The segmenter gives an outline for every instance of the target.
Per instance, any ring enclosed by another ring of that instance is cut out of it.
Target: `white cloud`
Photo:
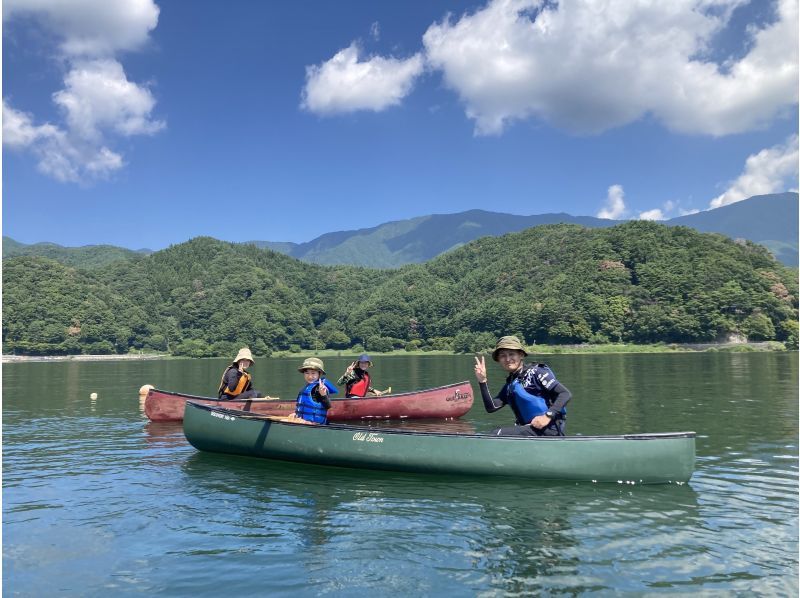
[[[31,115],[15,110],[8,106],[4,100],[2,104],[2,122],[3,144],[13,148],[23,148],[28,146],[40,139],[51,136],[55,128],[51,125],[34,126]]]
[[[314,113],[323,114],[343,113],[361,110],[381,111],[389,107],[398,105],[411,90],[415,80],[424,70],[422,55],[417,54],[405,60],[376,56],[359,62],[359,48],[354,42],[325,63],[306,67],[306,83],[303,93],[302,107]]]
[[[658,208],[642,212],[638,215],[640,220],[664,220],[665,218],[664,214],[662,210]]]
[[[755,195],[772,193],[785,190],[789,178],[796,185],[798,174],[798,160],[800,156],[798,149],[798,135],[793,135],[783,144],[764,149],[757,153],[749,156],[746,161],[743,173],[731,184],[729,188],[710,202],[710,208],[716,208],[743,200]]]
[[[40,172],[62,182],[81,182],[91,179],[105,178],[124,165],[121,156],[104,146],[99,146],[95,143],[86,142],[51,124],[35,125],[30,115],[16,110],[3,101],[2,107],[3,129],[3,144],[13,149],[24,149],[33,153],[38,159],[37,167]]]
[[[60,40],[61,57],[68,69],[64,79],[65,88],[52,94],[52,99],[62,110],[65,121],[63,126],[50,124],[35,125],[33,115],[11,108],[3,99],[3,143],[6,147],[31,151],[38,159],[38,170],[63,182],[83,182],[105,177],[124,166],[123,157],[106,146],[109,135],[151,135],[164,128],[165,122],[151,118],[156,101],[149,89],[128,80],[122,65],[113,57],[119,51],[137,49],[147,42],[149,33],[157,25],[159,9],[151,0],[7,0],[3,4],[3,22],[22,15],[35,18],[52,31]]]
[[[61,48],[65,56],[93,57],[113,55],[116,51],[138,49],[147,41],[149,32],[157,26],[159,9],[152,0],[4,0],[3,5],[3,21],[18,15],[28,15],[36,17],[62,39]]]
[[[121,65],[117,61],[107,59],[84,62],[77,65],[65,78],[65,89],[54,94],[53,101],[65,110],[67,122],[71,131],[86,139],[97,139],[101,137],[101,129],[106,128],[126,136],[138,134],[153,134],[164,127],[164,122],[150,120],[150,114],[156,102],[149,90],[128,81]]]
[[[798,101],[798,13],[796,0],[778,0],[778,21],[759,30],[750,28],[751,46],[745,57],[720,65],[701,58],[742,0],[590,0],[550,3],[539,0],[494,0],[484,8],[452,22],[449,18],[431,26],[422,37],[430,67],[441,70],[446,84],[458,93],[475,125],[476,134],[499,134],[510,121],[534,117],[577,133],[595,133],[629,123],[651,114],[676,131],[720,135],[749,130],[761,125]]]
[[[613,185],[608,188],[607,197],[604,207],[597,213],[597,218],[614,219],[620,219],[626,214],[626,208],[624,200],[624,191],[622,185]]]

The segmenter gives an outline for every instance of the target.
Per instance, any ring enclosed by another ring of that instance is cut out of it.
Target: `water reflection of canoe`
[[[298,424],[247,412],[187,402],[183,426],[186,439],[198,450],[334,466],[441,474],[463,474],[473,476],[507,476],[551,480],[576,480],[606,482],[660,483],[688,481],[694,469],[695,451],[695,432],[611,436],[576,436],[556,438],[501,437],[477,434],[454,434],[357,427],[343,424],[332,424],[325,426]]]
[[[473,405],[473,392],[469,382],[465,381],[444,386],[417,391],[355,399],[331,398],[332,406],[328,413],[329,421],[341,421],[371,419],[400,419],[457,418],[463,416]],[[242,410],[266,415],[283,416],[293,413],[295,409],[295,400],[269,399],[253,399],[245,401],[227,400],[221,401],[215,398],[190,395],[155,389],[150,389],[144,402],[144,412],[151,421],[179,421],[183,419],[185,403],[189,400],[202,404]]]

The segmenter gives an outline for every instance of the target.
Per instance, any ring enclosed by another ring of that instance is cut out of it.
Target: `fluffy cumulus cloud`
[[[445,83],[460,96],[478,134],[498,134],[511,121],[535,117],[575,133],[597,133],[651,115],[675,131],[723,135],[756,128],[798,101],[798,13],[796,0],[778,0],[776,21],[761,28],[749,28],[749,50],[743,57],[720,64],[704,59],[718,34],[724,31],[739,0],[580,0],[556,3],[543,0],[495,0],[479,11],[431,25],[422,38],[430,68],[442,71]]]
[[[626,208],[624,200],[624,191],[622,185],[613,185],[608,188],[606,201],[603,208],[597,214],[597,218],[614,219],[620,219],[624,217],[626,213]]]
[[[647,210],[639,214],[639,220],[664,220],[665,218],[663,210],[656,208],[655,209]]]
[[[62,124],[36,124],[32,115],[11,106],[3,99],[3,144],[12,149],[27,150],[37,157],[39,171],[65,182],[83,182],[104,178],[124,166],[123,157],[106,146],[110,136],[152,135],[165,126],[164,122],[153,118],[155,99],[148,88],[128,80],[122,65],[114,56],[118,51],[138,49],[147,42],[149,33],[157,24],[159,10],[152,0],[123,0],[112,2],[101,0],[7,0],[3,4],[3,22],[25,15],[38,20],[61,40],[59,57],[67,67],[63,89],[53,93],[52,98],[65,118]]]
[[[3,144],[11,149],[26,148],[38,157],[38,169],[43,173],[62,182],[81,182],[91,178],[103,178],[123,166],[122,157],[106,147],[74,137],[67,132],[51,124],[34,125],[31,115],[14,109],[4,101],[2,107],[3,133]]]
[[[149,90],[128,81],[121,64],[114,60],[105,59],[85,62],[76,65],[65,77],[65,89],[54,94],[53,100],[64,110],[69,129],[85,139],[98,139],[103,129],[109,129],[126,136],[141,134],[152,134],[163,128],[164,122],[152,120],[150,115],[155,105],[155,100]]]
[[[622,219],[627,219],[629,216],[629,210],[625,203],[625,195],[622,185],[616,184],[609,187],[607,193],[607,197],[602,208],[597,213],[597,217],[617,220]],[[660,208],[655,208],[640,212],[636,218],[640,220],[663,220],[679,215],[685,215],[697,212],[699,210],[686,210],[681,208],[676,201],[666,200]]]
[[[800,149],[798,135],[792,135],[783,143],[760,151],[748,157],[742,174],[730,184],[724,192],[710,201],[708,209],[713,209],[747,199],[755,195],[774,193],[789,188],[796,188],[799,173]],[[624,191],[622,185],[612,185],[609,189],[603,208],[596,213],[598,218],[621,219],[627,217],[628,211],[625,202]],[[655,208],[639,212],[638,219],[644,220],[662,220],[673,217],[697,213],[697,209],[683,209],[676,201],[667,201],[659,208]]]
[[[322,64],[306,67],[306,83],[303,93],[302,106],[309,111],[320,114],[340,113],[361,110],[381,111],[389,107],[398,105],[411,90],[415,80],[424,69],[423,58],[418,54],[404,60],[377,56],[371,57],[365,60],[360,60],[360,50],[357,44],[353,43]]]
[[[710,202],[710,208],[715,208],[737,202],[755,195],[772,193],[780,191],[786,188],[786,183],[791,181],[790,186],[796,185],[798,174],[798,161],[800,157],[798,149],[798,137],[794,134],[783,144],[764,149],[759,152],[748,157],[743,172],[725,191]]]
[[[149,32],[157,26],[159,10],[152,0],[4,0],[3,5],[3,22],[17,15],[28,15],[38,19],[61,39],[61,51],[68,56],[109,56],[120,50],[136,50],[148,40]]]

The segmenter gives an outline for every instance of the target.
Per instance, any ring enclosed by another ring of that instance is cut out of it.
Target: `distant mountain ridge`
[[[785,265],[798,267],[798,223],[800,216],[798,193],[788,192],[784,193],[754,196],[742,201],[715,209],[690,215],[673,218],[664,222],[668,225],[677,225],[688,226],[702,232],[717,232],[732,238],[743,238],[765,246]]]
[[[556,213],[524,216],[477,210],[470,210],[454,214],[437,214],[381,224],[375,227],[324,234],[311,241],[299,244],[251,241],[255,245],[281,252],[304,261],[328,265],[345,264],[382,268],[394,268],[410,263],[422,263],[482,236],[498,236],[540,225],[564,223],[577,224],[591,228],[606,228],[625,221]],[[798,266],[798,193],[784,193],[755,196],[739,202],[711,210],[667,220],[661,223],[673,226],[687,226],[702,232],[716,232],[732,238],[742,238],[767,246],[780,262],[790,266]]]
[[[245,243],[281,253],[308,262],[326,265],[353,265],[377,268],[395,268],[412,263],[423,263],[481,237],[498,236],[542,225],[563,223],[580,225],[590,228],[607,228],[625,221],[556,213],[522,216],[475,209],[454,214],[436,214],[389,222],[371,228],[327,233],[305,243],[262,241],[256,240]],[[798,194],[794,192],[755,196],[739,202],[711,210],[667,220],[661,223],[672,226],[687,226],[699,231],[720,233],[734,239],[741,238],[764,245],[785,265],[798,267]],[[51,243],[22,244],[3,236],[3,258],[21,255],[37,255],[51,258],[73,267],[94,268],[119,260],[135,259],[153,252],[146,249],[136,251],[108,245],[92,245],[81,247],[64,247]]]
[[[281,252],[303,261],[328,265],[348,264],[379,268],[395,268],[411,263],[422,263],[483,236],[498,236],[545,224],[569,223],[595,228],[609,227],[621,222],[584,216],[575,217],[564,213],[524,216],[493,212],[476,209],[453,214],[436,214],[399,221],[393,221],[369,228],[327,233],[305,243],[280,243],[264,241],[249,241],[257,246]]]

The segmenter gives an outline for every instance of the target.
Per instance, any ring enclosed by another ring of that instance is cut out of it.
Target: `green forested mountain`
[[[741,238],[750,240],[765,246],[785,265],[798,266],[798,223],[800,219],[800,205],[797,192],[754,196],[742,201],[712,210],[675,218],[664,222],[670,225],[688,226],[702,232],[715,232],[723,234],[733,239]]]
[[[190,355],[231,355],[244,343],[261,355],[277,350],[308,348],[347,348],[355,344],[375,352],[395,347],[473,350],[489,348],[499,334],[520,334],[529,342],[702,342],[738,332],[753,340],[778,340],[797,345],[797,272],[781,265],[763,247],[689,229],[646,222],[631,222],[600,230],[573,225],[546,225],[498,237],[484,237],[423,264],[411,265],[392,271],[345,266],[319,266],[252,246],[198,238],[137,260],[120,261],[90,270],[71,268],[45,258],[24,256],[5,260],[3,272],[3,348],[6,353],[103,353],[148,348]]]
[[[331,265],[340,264],[350,264],[382,268],[393,268],[412,263],[422,263],[483,236],[497,236],[545,224],[570,223],[593,227],[607,227],[618,223],[617,221],[558,213],[525,216],[479,210],[471,210],[453,214],[435,214],[385,223],[372,228],[326,233],[306,243],[281,243],[258,241],[250,242],[258,246],[282,252],[307,262]]]
[[[66,247],[53,243],[46,242],[31,244],[23,244],[7,236],[3,236],[3,259],[13,257],[26,255],[46,257],[66,265],[81,268],[95,268],[104,266],[115,261],[135,259],[151,253],[148,249],[135,251],[111,245],[90,245],[79,247]]]
[[[584,216],[577,217],[562,213],[523,216],[478,210],[471,210],[454,214],[436,214],[382,224],[371,228],[327,233],[305,243],[263,241],[247,241],[251,245],[283,253],[306,262],[331,265],[346,264],[378,268],[394,268],[413,263],[422,263],[483,236],[497,236],[546,224],[570,223],[599,228],[611,227],[622,222]],[[742,238],[764,245],[785,265],[798,266],[798,193],[782,193],[753,197],[724,207],[663,221],[670,226],[687,226],[703,232],[718,232],[733,239]],[[3,236],[3,257],[34,255],[49,257],[64,264],[81,268],[99,267],[123,259],[132,259],[151,253],[148,249],[135,251],[107,245],[64,247],[50,243],[22,244]]]
[[[411,263],[421,263],[483,236],[496,236],[546,224],[564,223],[603,228],[622,223],[617,221],[584,216],[577,217],[562,213],[523,216],[478,210],[472,210],[454,214],[437,214],[387,223],[370,228],[329,233],[305,243],[278,243],[262,241],[252,241],[257,245],[285,253],[304,261],[323,264],[354,264],[372,267],[397,267]],[[669,225],[689,226],[703,232],[718,232],[734,239],[741,238],[765,245],[785,264],[798,266],[798,193],[783,193],[757,196],[722,207],[665,221]]]

